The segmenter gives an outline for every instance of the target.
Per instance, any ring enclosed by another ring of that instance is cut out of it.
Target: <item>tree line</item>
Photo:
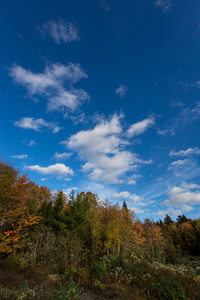
[[[142,223],[138,218],[127,206],[125,200],[122,206],[110,203],[108,200],[100,201],[98,196],[88,191],[75,194],[74,190],[67,197],[62,190],[52,193],[49,188],[37,185],[6,161],[0,160],[0,257],[4,258],[14,253],[22,253],[30,263],[36,263],[56,266],[56,268],[74,268],[88,265],[102,257],[118,257],[133,260],[145,260],[151,262],[157,261],[162,263],[167,262],[173,262],[177,256],[182,254],[199,255],[200,251],[200,219],[192,220],[183,215],[178,217],[174,222],[168,214],[163,220],[155,222],[147,219]]]

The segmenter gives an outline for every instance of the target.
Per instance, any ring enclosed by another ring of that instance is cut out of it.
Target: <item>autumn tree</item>
[[[6,253],[8,254],[12,252],[16,249],[21,247],[21,242],[22,238],[26,233],[29,227],[39,223],[40,218],[37,214],[40,204],[36,197],[35,199],[35,193],[38,193],[42,192],[36,189],[40,189],[35,185],[28,179],[26,175],[21,175],[19,171],[15,170],[14,167],[5,161],[0,161],[0,197],[1,201],[0,206],[0,254]],[[35,192],[32,193],[34,186]]]

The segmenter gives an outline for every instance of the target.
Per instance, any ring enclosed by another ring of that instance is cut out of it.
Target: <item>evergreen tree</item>
[[[128,210],[128,209],[125,199],[123,202],[123,206],[122,206],[127,212]]]
[[[167,225],[169,225],[173,223],[173,221],[169,215],[167,213],[164,219],[164,223]]]
[[[181,224],[185,222],[188,222],[188,218],[183,214],[184,215],[179,215],[177,218],[178,225],[179,224]]]

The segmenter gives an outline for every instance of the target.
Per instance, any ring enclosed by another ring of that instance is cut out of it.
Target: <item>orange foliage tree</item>
[[[41,196],[43,190],[36,185],[28,179],[26,175],[20,175],[20,172],[14,169],[10,164],[5,161],[0,161],[0,254],[7,254],[11,253],[16,249],[21,247],[21,242],[22,238],[26,233],[29,227],[39,223],[40,218],[37,214],[39,207],[39,201],[37,197],[40,194],[40,200],[45,197]],[[44,189],[44,195],[50,194],[47,189]]]

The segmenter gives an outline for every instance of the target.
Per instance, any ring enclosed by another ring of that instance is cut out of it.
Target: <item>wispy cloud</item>
[[[143,133],[149,128],[153,126],[155,123],[154,118],[152,117],[148,117],[150,118],[144,119],[144,120],[131,125],[127,132],[128,137],[131,137],[142,134]]]
[[[197,147],[193,148],[189,148],[186,150],[181,150],[177,152],[173,151],[172,150],[169,154],[171,157],[176,156],[184,157],[185,156],[200,155],[200,149]]]
[[[178,160],[171,163],[169,167],[169,170],[173,168],[174,167],[179,167],[186,166],[190,164],[191,160],[187,159],[183,159],[185,160]]]
[[[36,147],[34,146],[38,145],[38,143],[32,139],[33,140],[30,140],[28,144],[27,145],[27,146],[32,147]]]
[[[134,174],[130,177],[129,178],[127,184],[130,185],[135,185],[136,183],[136,179],[143,177],[139,174]]]
[[[120,85],[115,91],[116,94],[122,98],[125,97],[128,91],[128,87],[124,85]]]
[[[170,102],[170,106],[173,107],[183,107],[186,105],[180,100],[171,100]]]
[[[55,163],[57,164],[46,166],[48,167],[42,167],[38,165],[28,166],[26,166],[26,168],[32,171],[34,171],[44,175],[50,175],[58,177],[67,177],[68,175],[72,175],[74,174],[73,170],[69,167],[61,163]]]
[[[173,162],[169,164],[168,170],[172,170],[176,177],[180,177],[180,179],[185,180],[191,179],[200,175],[200,168],[198,163],[197,160],[196,160],[192,158],[189,158],[185,159],[181,159]]]
[[[54,155],[54,158],[58,160],[66,160],[70,158],[73,154],[74,153],[71,153],[67,152],[69,153],[65,152],[61,153],[56,152]]]
[[[163,9],[163,12],[168,12],[171,8],[173,5],[171,0],[156,0],[155,5],[157,7],[159,7]]]
[[[182,182],[181,186],[186,189],[200,189],[200,185],[192,183]]]
[[[43,23],[43,25],[37,27],[38,31],[40,32],[42,36],[49,35],[54,41],[54,42],[58,44],[71,42],[74,41],[80,40],[79,35],[78,28],[70,22],[66,23],[64,20],[60,19],[57,21],[51,20],[45,23]]]
[[[176,131],[184,128],[200,118],[200,102],[197,102],[195,106],[193,107],[188,107],[181,109],[179,113],[167,123],[164,129],[158,129],[158,134],[163,135],[173,135],[177,132]]]
[[[151,160],[147,161],[141,159],[135,154],[124,148],[129,145],[128,140],[123,138],[123,129],[120,122],[121,116],[115,115],[108,121],[101,119],[99,122],[93,129],[85,131],[81,131],[73,135],[68,139],[62,143],[68,148],[77,152],[80,159],[87,162],[82,167],[82,171],[89,174],[89,179],[96,181],[102,181],[108,183],[117,183],[122,182],[122,177],[125,173],[134,169],[141,164],[147,164],[151,163]]]
[[[81,113],[81,114],[74,116],[68,116],[72,121],[74,125],[82,124],[86,124],[88,123],[88,119],[86,117],[85,113]]]
[[[47,122],[43,119],[41,118],[37,119],[25,117],[24,117],[19,120],[21,121],[18,121],[14,122],[14,125],[21,128],[26,129],[31,129],[40,132],[43,130],[48,129],[52,131],[53,133],[57,133],[63,128],[58,126],[55,123],[51,122]]]
[[[26,155],[15,155],[11,156],[14,158],[21,159],[19,160],[24,159],[28,158],[28,155],[24,154]]]
[[[17,83],[23,86],[27,89],[29,96],[32,97],[36,95],[42,96],[48,100],[48,104],[47,108],[51,111],[55,110],[57,111],[61,111],[65,113],[67,109],[71,110],[72,112],[80,106],[85,100],[89,100],[89,96],[84,90],[80,89],[75,89],[72,85],[81,80],[82,79],[87,78],[87,74],[83,71],[80,65],[71,63],[67,65],[64,65],[57,63],[51,64],[45,67],[44,73],[35,73],[20,66],[15,64],[9,68],[9,74],[13,79]],[[65,88],[65,83],[67,84],[67,88]]]

